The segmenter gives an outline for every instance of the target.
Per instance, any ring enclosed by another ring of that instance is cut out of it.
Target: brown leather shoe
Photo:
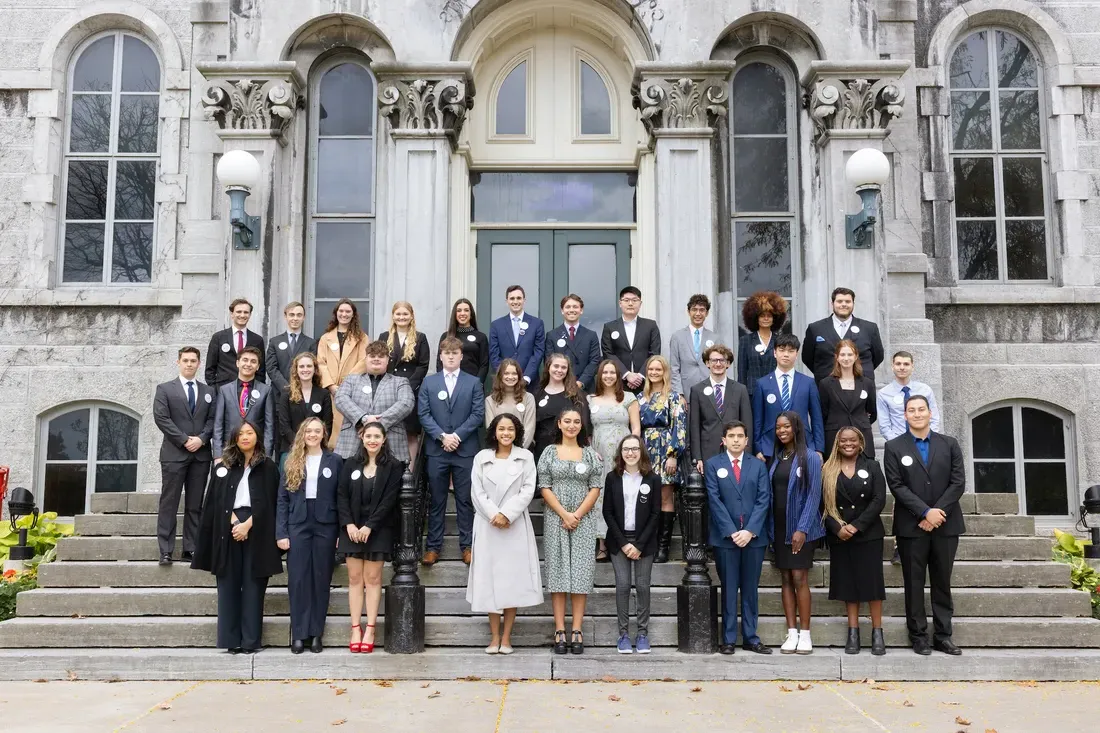
[[[424,554],[421,560],[422,565],[432,566],[439,560],[440,554],[439,552],[432,550],[427,550]]]
[[[470,548],[467,548],[462,551],[462,557],[463,561],[466,565],[470,565],[472,560],[472,552]]]

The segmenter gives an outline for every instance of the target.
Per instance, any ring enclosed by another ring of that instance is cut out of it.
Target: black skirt
[[[773,511],[774,521],[773,563],[779,570],[804,570],[812,568],[815,550],[818,543],[814,541],[806,541],[798,554],[793,553],[792,546],[786,543],[786,508]]]
[[[856,543],[839,541],[834,538],[830,545],[830,582],[829,599],[852,603],[885,600],[886,596],[883,571],[883,556],[884,540],[880,539]]]

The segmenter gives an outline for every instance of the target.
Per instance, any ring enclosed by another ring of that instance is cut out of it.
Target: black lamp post
[[[393,563],[394,573],[385,594],[385,605],[384,648],[387,653],[410,654],[423,652],[425,647],[425,589],[421,584],[418,575],[418,568],[421,527],[419,486],[413,473],[407,470],[403,476],[399,497],[400,527]]]
[[[707,564],[707,498],[703,475],[691,470],[681,491],[681,522],[685,572],[677,591],[678,648],[680,652],[696,654],[713,654],[717,649],[718,628],[717,621],[717,588],[712,585]]]
[[[34,551],[27,543],[29,530],[37,525],[39,511],[35,504],[33,494],[23,487],[17,487],[12,490],[8,503],[10,519],[12,530],[18,532],[18,543],[10,549],[9,560],[14,561],[24,561],[33,559]],[[24,516],[32,516],[33,518],[29,528],[25,527],[17,527],[17,520]]]
[[[1079,529],[1088,530],[1091,536],[1091,545],[1084,546],[1084,557],[1092,559],[1100,559],[1100,484],[1089,487],[1086,491],[1080,511],[1080,518],[1078,524]]]

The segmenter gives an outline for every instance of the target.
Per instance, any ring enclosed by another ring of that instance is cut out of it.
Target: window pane
[[[971,35],[960,44],[952,56],[950,67],[950,83],[952,88],[987,88],[989,84],[988,61],[988,31],[982,31]]]
[[[363,222],[348,223],[326,222],[317,222],[315,226],[315,281],[314,294],[316,298],[353,298],[368,297],[370,292],[371,238],[370,224]],[[360,313],[361,321],[364,314]]]
[[[112,253],[112,282],[129,282],[142,283],[151,281],[153,228],[153,223],[117,223],[114,227],[114,239]]]
[[[526,295],[525,313],[538,316],[539,299],[540,247],[536,244],[493,244],[491,251],[491,270],[490,291],[493,296],[490,306],[491,311],[490,318],[495,319],[508,313],[506,301],[502,296],[506,287],[517,284],[524,288]],[[485,310],[485,304],[478,304],[481,309]]]
[[[1026,496],[1025,504],[1027,515],[1069,515],[1066,463],[1024,463],[1024,476]]]
[[[98,418],[97,444],[97,460],[106,461],[116,461],[137,460],[139,421],[121,412],[100,407]]]
[[[137,466],[135,462],[130,464],[113,464],[101,465],[97,463],[94,488],[94,492],[135,492],[137,480]]]
[[[1010,462],[998,463],[989,463],[975,462],[974,466],[975,486],[975,493],[1016,493],[1015,464]]]
[[[574,293],[584,293],[585,306],[581,321],[582,325],[598,331],[603,323],[613,320],[618,316],[617,305],[617,281],[616,248],[614,244],[585,244],[570,246],[568,250],[568,291]]]
[[[72,411],[54,418],[49,421],[46,460],[86,460],[88,456],[88,450],[90,419],[90,410],[86,408]]]
[[[124,36],[123,49],[121,92],[160,92],[160,74],[159,63],[151,48],[139,39],[129,36]]]
[[[498,90],[496,104],[496,121],[495,128],[496,134],[526,134],[527,86],[526,74],[527,62],[525,61],[519,64],[509,73]]]
[[[1038,91],[999,92],[1002,140],[1001,147],[1005,149],[1038,149],[1041,145]]]
[[[109,163],[104,159],[94,161],[69,161],[66,194],[65,216],[67,220],[102,220],[106,218],[106,201],[108,190],[108,173]]]
[[[317,183],[317,212],[322,213],[355,213],[366,214],[372,212],[373,157],[373,139],[320,139],[318,143],[318,158],[316,167]]]
[[[737,71],[733,86],[733,135],[768,134],[787,134],[787,114],[786,81],[779,69],[767,63],[752,63]]]
[[[957,231],[959,267],[959,278],[963,280],[994,280],[998,278],[999,268],[995,221],[957,221]]]
[[[1005,224],[1008,278],[1012,280],[1043,280],[1047,278],[1046,244],[1045,237],[1045,222],[1038,220],[1010,221]]]
[[[107,36],[96,41],[88,46],[80,56],[75,66],[73,74],[73,91],[110,91],[112,87],[114,48],[114,36]]]
[[[327,327],[333,316],[333,311],[339,299],[314,300],[314,333],[319,335],[328,331]],[[359,314],[361,326],[365,333],[372,333],[370,326],[370,301],[353,299]]]
[[[996,212],[993,158],[955,158],[954,163],[955,193],[955,209],[957,217],[994,217]]]
[[[1023,440],[1024,459],[1062,459],[1066,458],[1064,427],[1062,419],[1051,413],[1036,408],[1022,407]]]
[[[1010,459],[1014,457],[1013,427],[1012,407],[1003,407],[982,414],[972,419],[973,454],[975,458],[991,458]]]
[[[627,172],[487,172],[475,174],[472,179],[472,213],[474,222],[523,223],[567,221],[613,223],[634,221],[635,177]]]
[[[1010,217],[1019,216],[1043,216],[1044,212],[1042,161],[1038,158],[1003,158],[1003,183],[1005,202],[1005,215]]]
[[[789,191],[787,157],[787,138],[734,138],[734,149],[735,211],[740,212],[789,212]]]
[[[154,95],[122,95],[120,99],[118,153],[156,153],[159,109],[159,97]]]
[[[735,222],[736,269],[738,276],[737,297],[746,297],[760,290],[774,291],[790,298],[792,284],[790,222],[742,222]]]
[[[996,34],[999,87],[1027,87],[1034,88],[1038,86],[1038,75],[1036,61],[1027,46],[1017,36],[999,30]]]
[[[156,179],[156,161],[145,161],[121,160],[117,163],[116,175],[115,218],[123,220],[151,220],[154,215],[154,199]]]
[[[70,125],[70,151],[77,153],[95,153],[108,151],[111,123],[111,97],[107,95],[73,95]]]
[[[609,94],[603,79],[587,62],[581,61],[581,134],[607,135],[611,133],[611,107]]]
[[[343,63],[325,73],[320,84],[319,135],[324,136],[371,135],[373,131],[374,115],[374,83],[368,71],[360,65],[353,63]]]
[[[992,149],[992,135],[988,92],[951,92],[951,114],[953,149],[960,150]]]
[[[103,278],[104,237],[104,224],[84,224],[66,223],[65,228],[65,246],[63,268],[63,282],[100,282]]]
[[[55,512],[61,516],[74,516],[85,512],[87,487],[87,464],[69,464],[53,465],[47,464],[45,468],[43,506],[43,512]]]

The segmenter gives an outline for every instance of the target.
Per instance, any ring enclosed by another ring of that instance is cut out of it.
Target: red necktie
[[[569,333],[570,341],[573,341],[575,337],[575,327],[570,325],[569,329]]]
[[[249,383],[245,381],[242,385],[241,397],[239,406],[240,414],[242,418],[245,416],[249,402],[250,394]]]
[[[237,333],[237,353],[239,354],[243,351],[244,347],[244,336],[243,332],[239,331]]]
[[[733,471],[736,482],[740,482],[741,472],[739,464],[739,459],[734,459],[732,463]]]

